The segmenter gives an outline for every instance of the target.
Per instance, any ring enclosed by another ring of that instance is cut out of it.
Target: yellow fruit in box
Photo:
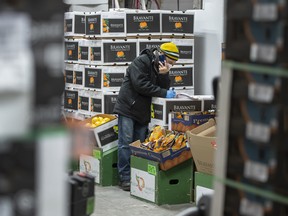
[[[92,124],[91,127],[92,128],[94,128],[98,126],[96,124]]]
[[[106,117],[104,118],[105,122],[111,121],[110,120],[110,119]]]

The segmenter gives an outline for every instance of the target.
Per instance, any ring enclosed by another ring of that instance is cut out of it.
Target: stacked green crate
[[[118,185],[119,181],[117,165],[118,159],[118,148],[114,148],[109,150],[105,152],[100,148],[98,149],[94,149],[93,151],[93,155],[100,163],[99,177],[99,182],[96,182],[102,186],[107,186]]]
[[[194,173],[192,160],[189,160],[175,167],[165,171],[159,169],[159,163],[157,162],[138,157],[131,156],[131,195],[138,198],[143,200],[152,202],[158,205],[167,204],[171,204],[190,203],[193,198],[193,173]]]

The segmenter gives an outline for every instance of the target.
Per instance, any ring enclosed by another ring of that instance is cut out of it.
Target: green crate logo
[[[148,164],[148,173],[154,175],[155,177],[157,173],[156,170],[156,166]]]
[[[97,150],[93,150],[93,154],[94,158],[99,159],[101,159],[102,155],[101,156],[101,151]]]

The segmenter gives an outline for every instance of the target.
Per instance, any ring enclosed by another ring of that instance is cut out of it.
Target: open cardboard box
[[[161,171],[162,170],[167,170],[193,157],[192,156],[192,155],[189,147],[185,147],[177,150],[169,149],[166,150],[161,152],[154,152],[150,150],[144,149],[140,147],[141,143],[140,140],[138,140],[130,144],[130,147],[133,155],[154,161],[159,162]]]
[[[207,123],[203,124],[192,130],[186,132],[187,137],[188,141],[193,157],[194,161],[196,165],[197,171],[208,174],[213,175],[214,169],[214,156],[216,149],[216,123],[214,119],[210,119]]]
[[[115,147],[118,145],[118,119],[117,117],[113,115],[103,114],[99,114],[97,115],[96,115],[83,121],[83,125],[84,125],[91,122],[92,118],[102,116],[100,117],[106,118],[106,117],[110,119],[111,120],[107,122],[94,128],[89,129],[92,130],[93,130],[95,137],[96,137],[97,145],[103,149],[103,152]]]

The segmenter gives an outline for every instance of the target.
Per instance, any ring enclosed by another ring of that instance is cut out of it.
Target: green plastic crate
[[[98,184],[102,186],[109,186],[118,185],[119,179],[117,166],[118,160],[118,148],[114,148],[107,151],[103,153],[103,151],[100,147],[99,149],[94,149],[93,152],[93,156],[97,159],[98,159],[100,163],[99,180],[100,180]]]
[[[134,156],[131,156],[131,190],[130,192],[132,196],[143,200],[152,202],[158,205],[167,204],[173,204],[190,203],[193,198],[193,163],[192,159],[186,160],[188,161],[182,163],[177,166],[166,171],[160,170],[158,162],[153,161],[138,157]]]
[[[197,202],[198,200],[202,195],[209,194],[213,193],[213,185],[214,177],[211,175],[210,175],[203,173],[199,172],[195,172],[194,174],[195,180],[194,179],[195,185],[195,197],[194,199],[197,204]],[[198,199],[197,198],[198,196]]]

